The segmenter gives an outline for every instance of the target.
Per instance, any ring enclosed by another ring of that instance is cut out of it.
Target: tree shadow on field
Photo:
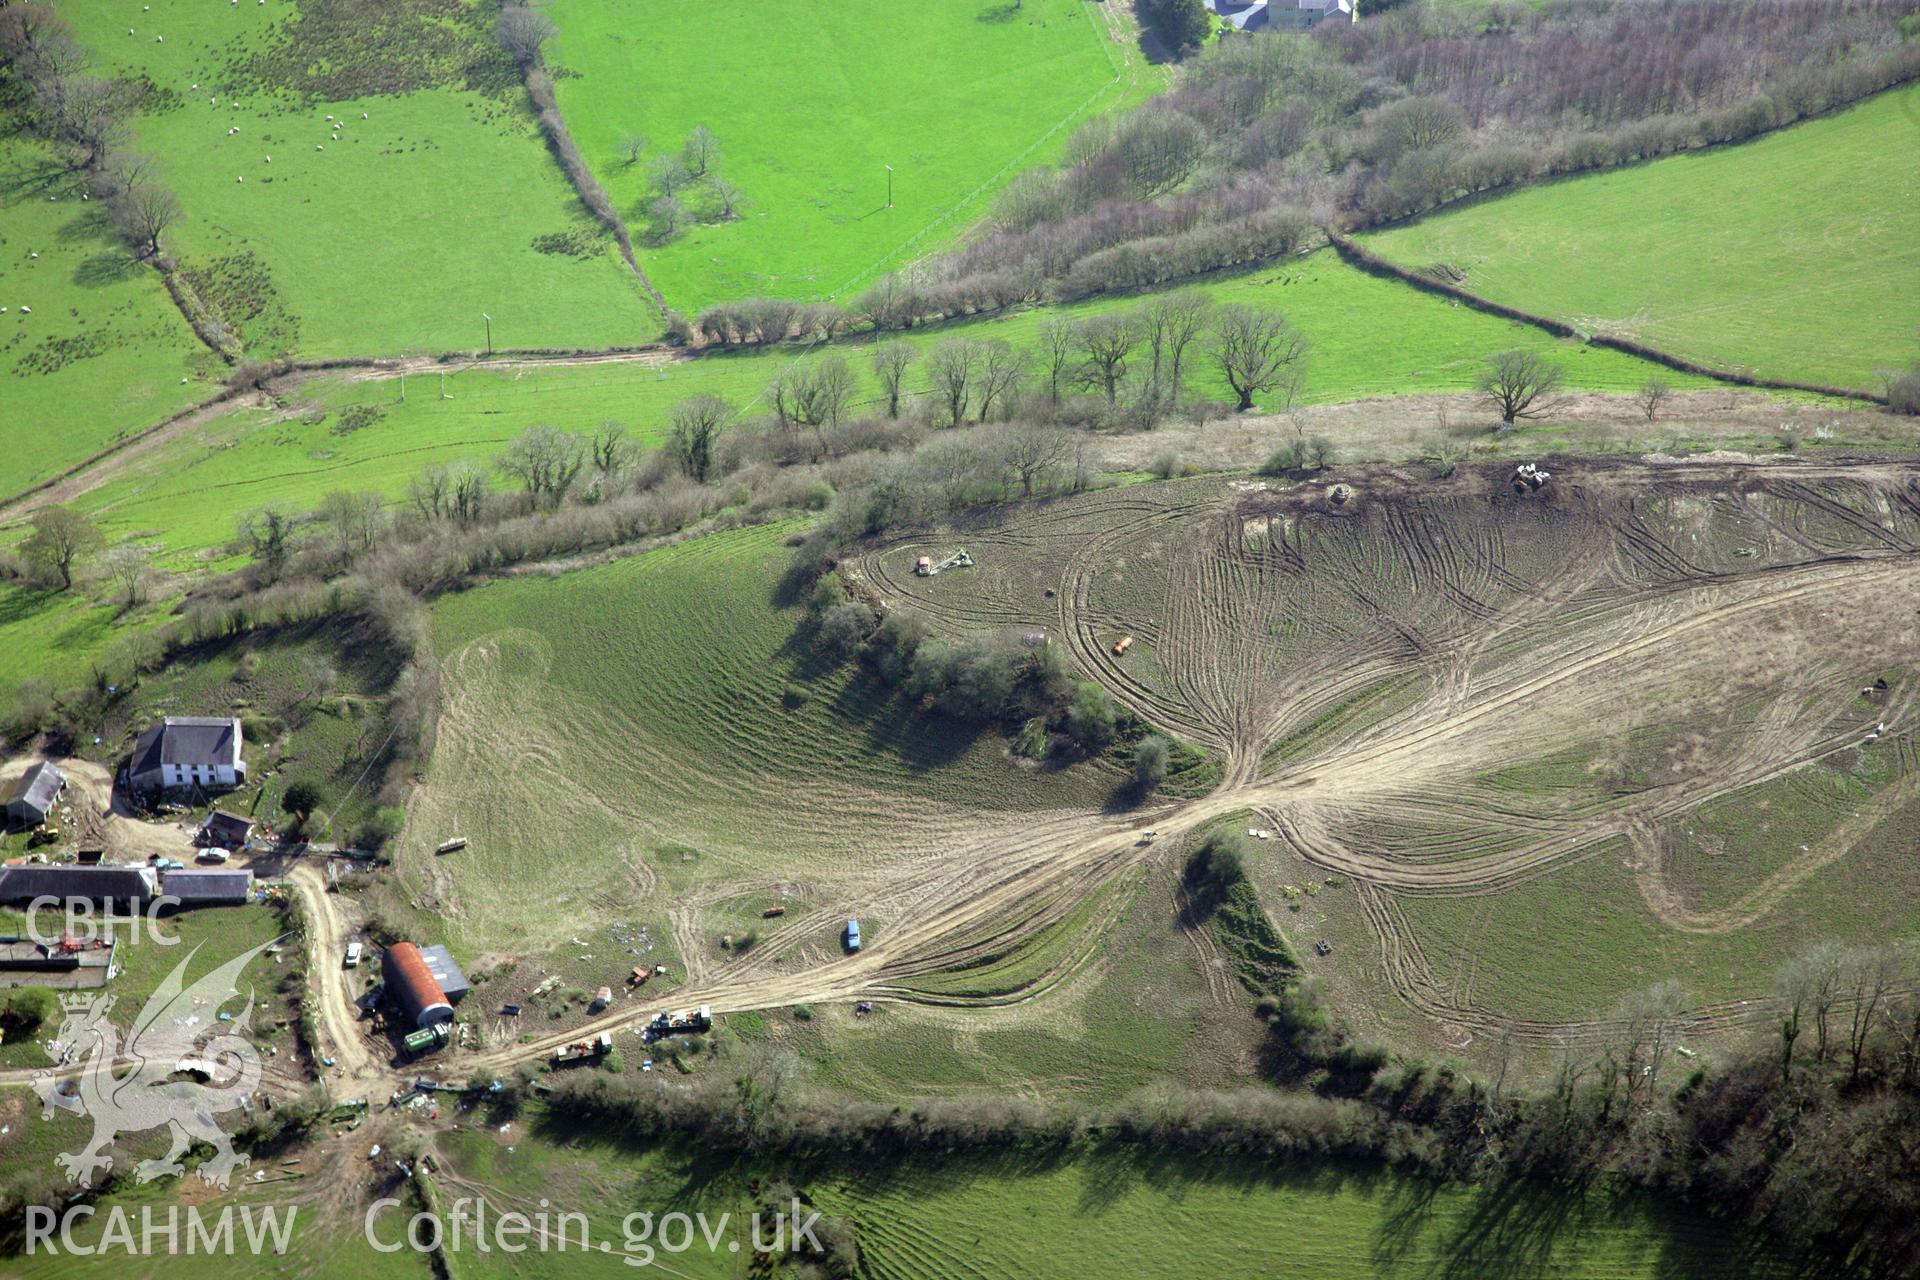
[[[125,253],[100,253],[85,258],[74,271],[72,279],[76,285],[86,288],[106,287],[125,281],[144,269],[140,261]]]
[[[1777,1246],[1745,1233],[1697,1230],[1697,1224],[1667,1210],[1647,1196],[1629,1191],[1611,1193],[1584,1178],[1551,1181],[1516,1178],[1481,1185],[1470,1212],[1423,1250],[1445,1260],[1426,1272],[1440,1280],[1527,1280],[1559,1273],[1572,1249],[1597,1228],[1612,1226],[1618,1233],[1615,1239],[1636,1234],[1644,1243],[1654,1275],[1679,1280],[1711,1275],[1741,1275],[1766,1264],[1768,1275],[1814,1276],[1823,1273],[1815,1264],[1782,1256]],[[1415,1249],[1432,1221],[1432,1204],[1439,1187],[1417,1182],[1393,1189],[1391,1210],[1374,1244],[1373,1261],[1378,1270],[1390,1271]]]
[[[976,17],[976,21],[983,24],[999,25],[1012,22],[1021,10],[1020,0],[1013,0],[1009,3],[993,6],[980,12]]]

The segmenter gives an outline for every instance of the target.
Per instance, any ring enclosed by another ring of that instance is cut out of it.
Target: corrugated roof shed
[[[416,946],[409,942],[397,942],[386,949],[383,964],[386,986],[405,1016],[418,1028],[453,1020],[452,1008]]]
[[[165,871],[160,878],[160,892],[179,899],[183,905],[206,904],[243,904],[251,898],[253,887],[253,876],[250,870],[222,868],[189,868]]]
[[[65,773],[49,761],[40,761],[29,767],[6,792],[4,800],[0,801],[9,816],[22,821],[39,822],[50,812],[57,797],[67,780]]]
[[[418,948],[424,962],[448,1000],[456,1002],[471,990],[471,985],[451,956],[447,948],[440,944]]]

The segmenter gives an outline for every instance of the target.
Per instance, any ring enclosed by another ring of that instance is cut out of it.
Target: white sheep
[[[316,144],[316,151],[324,151],[324,145],[322,144]]]
[[[265,157],[265,163],[270,164],[272,163],[272,159],[270,155]]]
[[[362,117],[363,120],[367,120],[369,117],[367,112],[363,112]]]
[[[22,314],[31,314],[31,306],[23,305],[19,308]]]
[[[236,183],[244,183],[244,177],[239,175],[236,179]]]
[[[38,255],[37,251],[30,251],[29,255],[30,259],[37,259],[39,255]]]
[[[156,36],[156,43],[164,43],[164,36]]]

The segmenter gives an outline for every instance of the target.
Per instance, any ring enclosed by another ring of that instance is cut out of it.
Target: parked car
[[[849,953],[858,952],[861,948],[862,942],[859,921],[855,919],[848,919],[845,930],[845,948]]]
[[[363,953],[363,944],[358,941],[352,941],[347,945],[344,958],[344,967],[350,969],[359,966]]]

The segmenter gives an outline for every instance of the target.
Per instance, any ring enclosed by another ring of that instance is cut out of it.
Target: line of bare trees
[[[181,216],[177,198],[158,178],[152,160],[126,150],[132,118],[145,92],[139,85],[91,74],[91,56],[75,39],[67,21],[47,5],[27,2],[0,5],[0,75],[17,85],[24,100],[26,121],[35,134],[47,140],[71,171],[83,178],[88,201],[97,201],[136,256],[163,264],[162,235]]]

